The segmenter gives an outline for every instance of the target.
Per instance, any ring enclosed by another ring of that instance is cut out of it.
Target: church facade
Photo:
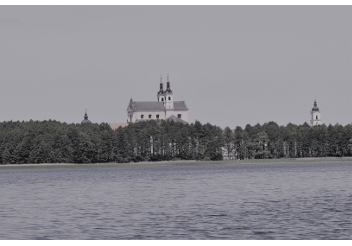
[[[132,123],[149,120],[165,120],[170,121],[172,120],[176,122],[188,123],[188,109],[186,105],[185,101],[174,101],[174,96],[172,91],[170,85],[169,77],[167,77],[167,86],[164,92],[162,78],[160,81],[160,87],[157,93],[157,101],[133,101],[131,98],[127,108],[127,122]]]
[[[320,125],[322,124],[321,119],[321,114],[319,108],[317,107],[317,103],[315,99],[314,103],[314,107],[312,108],[311,115],[311,121],[310,119],[311,126]]]

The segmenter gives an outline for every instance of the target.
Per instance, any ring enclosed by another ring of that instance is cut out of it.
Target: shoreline
[[[84,163],[80,164],[76,163],[51,163],[29,164],[12,164],[0,165],[0,169],[23,169],[46,168],[82,168],[105,167],[143,167],[151,166],[149,167],[158,166],[181,166],[204,165],[239,165],[262,164],[274,164],[311,163],[331,163],[348,162],[352,162],[352,157],[314,157],[310,158],[299,158],[265,159],[232,160],[212,161],[181,160],[171,161],[149,162],[141,162],[119,163]]]

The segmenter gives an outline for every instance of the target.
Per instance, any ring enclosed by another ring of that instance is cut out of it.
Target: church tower
[[[315,99],[314,103],[314,107],[312,108],[311,115],[311,126],[320,125],[321,125],[321,114],[318,107],[317,108],[317,103]]]
[[[165,96],[164,92],[165,93],[163,89],[162,77],[160,77],[160,88],[158,92],[157,93],[157,97],[158,101],[164,102],[164,106],[165,104]]]
[[[165,99],[166,103],[165,104],[165,108],[166,110],[170,109],[174,109],[173,97],[173,93],[170,87],[169,76],[167,76],[167,87],[165,93]]]

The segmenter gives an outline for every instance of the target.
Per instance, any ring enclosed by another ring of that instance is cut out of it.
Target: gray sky
[[[86,108],[91,122],[126,122],[126,109],[131,95],[135,101],[155,101],[161,74],[165,83],[168,72],[175,100],[185,100],[189,108],[190,122],[198,121],[234,128],[238,126],[275,121],[280,125],[309,123],[311,110],[315,96],[322,114],[322,123],[345,125],[352,122],[352,6],[0,6],[0,121],[20,121],[53,119],[63,122],[81,122]]]

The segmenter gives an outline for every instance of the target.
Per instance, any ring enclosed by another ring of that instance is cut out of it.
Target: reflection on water
[[[211,166],[195,166],[83,168],[0,170],[0,239],[352,239],[352,185],[351,181],[352,163],[307,163],[302,164],[215,165]]]

